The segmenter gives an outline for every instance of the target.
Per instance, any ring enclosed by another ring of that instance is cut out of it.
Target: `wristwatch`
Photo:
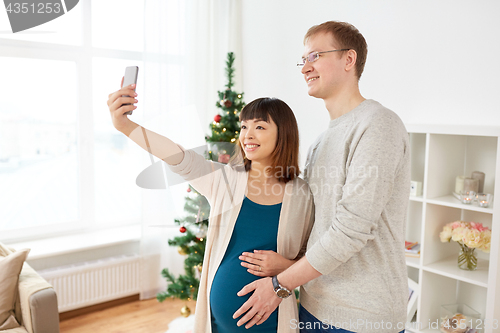
[[[292,292],[285,287],[281,286],[278,281],[277,279],[277,275],[276,275],[272,277],[272,279],[273,287],[274,291],[279,298],[284,299],[292,295]]]

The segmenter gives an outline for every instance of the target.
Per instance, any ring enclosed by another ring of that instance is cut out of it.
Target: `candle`
[[[465,176],[457,176],[456,179],[455,189],[455,193],[460,194],[464,189],[464,182]]]
[[[461,194],[461,199],[462,203],[467,204],[471,204],[473,201],[476,195],[476,193],[472,191],[462,191]]]
[[[473,191],[477,193],[478,191],[479,184],[479,180],[477,179],[469,178],[465,178],[464,181],[464,191]]]
[[[489,194],[480,193],[477,195],[478,201],[478,205],[481,207],[488,207],[491,200],[490,199],[491,195]]]
[[[482,193],[484,189],[485,173],[484,173],[480,171],[473,171],[472,174],[471,178],[476,179],[479,181],[478,192]]]
[[[471,204],[472,200],[471,202],[471,198],[467,197],[463,197],[465,198],[462,198],[462,202],[465,204]]]

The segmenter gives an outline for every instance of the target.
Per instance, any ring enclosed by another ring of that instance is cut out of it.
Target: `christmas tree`
[[[225,91],[218,91],[219,100],[216,102],[216,106],[221,109],[210,126],[212,135],[205,138],[209,146],[208,158],[222,163],[227,163],[233,152],[234,144],[237,139],[240,127],[239,120],[239,113],[245,105],[243,98],[243,93],[239,93],[232,90],[234,83],[234,70],[233,66],[234,62],[234,55],[231,51],[227,56],[226,65],[226,70],[227,82]]]
[[[175,297],[185,300],[192,299],[196,300],[199,286],[199,277],[201,273],[206,242],[206,236],[208,228],[208,219],[210,207],[208,200],[189,185],[184,210],[186,214],[183,218],[174,220],[180,227],[179,231],[183,234],[168,241],[170,246],[177,246],[179,254],[187,256],[184,262],[185,274],[175,278],[166,267],[162,271],[162,275],[168,282],[167,290],[157,294],[158,301],[163,302],[166,298]],[[210,125],[212,135],[205,138],[209,146],[209,150],[207,154],[207,159],[224,163],[228,162],[237,138],[240,127],[239,118],[240,111],[244,106],[243,93],[234,92],[232,88],[234,84],[234,55],[231,51],[227,56],[226,65],[227,82],[225,91],[218,91],[218,100],[215,105],[221,109]],[[185,307],[180,312],[187,317],[190,312],[189,308]]]

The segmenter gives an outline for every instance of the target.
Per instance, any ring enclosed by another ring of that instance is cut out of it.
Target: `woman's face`
[[[253,162],[255,162],[270,165],[271,161],[271,155],[276,146],[278,135],[278,130],[277,126],[269,116],[268,122],[259,119],[245,120],[241,122],[241,129],[239,138],[241,146],[242,147],[246,157]]]

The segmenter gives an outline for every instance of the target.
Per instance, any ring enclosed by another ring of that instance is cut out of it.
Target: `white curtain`
[[[226,83],[224,68],[227,52],[234,52],[236,56],[235,62],[237,89],[241,89],[242,74],[240,70],[241,59],[240,0],[145,0],[145,42],[144,65],[143,71],[144,75],[144,96],[137,96],[143,105],[144,127],[168,137],[186,148],[198,147],[205,144],[204,137],[209,132],[208,127],[217,111],[216,104],[218,90],[223,90]],[[168,240],[179,234],[179,227],[174,224],[174,219],[183,215],[183,199],[186,194],[187,183],[164,189],[143,189],[143,199],[141,253],[143,260],[141,276],[141,299],[154,298],[159,291],[165,290],[166,282],[160,275],[162,268],[168,268],[176,275],[184,272],[183,262],[185,258],[177,253],[177,249],[168,245]],[[145,153],[143,159],[145,168],[157,162],[157,158]],[[164,163],[158,163],[164,170],[157,169],[157,174],[160,178],[166,169]]]

